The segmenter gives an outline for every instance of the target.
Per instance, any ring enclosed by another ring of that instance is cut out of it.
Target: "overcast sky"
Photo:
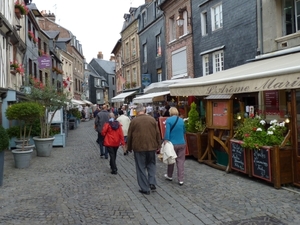
[[[121,38],[120,33],[124,21],[123,17],[125,13],[129,13],[129,7],[137,7],[144,4],[146,0],[87,0],[83,1],[77,0],[33,0],[32,3],[35,3],[39,11],[45,10],[52,12],[56,15],[56,22],[73,33],[83,46],[83,53],[88,63],[94,58],[96,58],[99,51],[102,51],[105,60],[109,60],[112,51],[118,40]]]

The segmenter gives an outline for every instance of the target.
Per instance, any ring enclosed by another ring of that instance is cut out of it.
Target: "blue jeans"
[[[103,144],[104,140],[104,136],[102,136],[98,131],[98,141],[100,148],[100,156],[103,156],[104,154],[105,158],[108,158],[108,152],[106,146],[105,148]]]

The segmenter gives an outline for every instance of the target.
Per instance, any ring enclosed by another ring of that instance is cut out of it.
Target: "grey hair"
[[[136,108],[136,112],[138,113],[141,112],[145,112],[145,108],[142,104],[138,104]]]

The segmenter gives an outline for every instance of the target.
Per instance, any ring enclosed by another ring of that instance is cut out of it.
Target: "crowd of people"
[[[154,110],[151,106],[145,106],[138,104],[128,110],[124,104],[121,108],[116,109],[112,107],[110,109],[106,104],[96,108],[92,113],[94,118],[94,127],[98,134],[97,144],[99,144],[100,156],[102,158],[109,159],[109,163],[111,170],[111,174],[118,175],[118,170],[116,162],[117,152],[120,147],[123,149],[123,154],[127,155],[133,151],[136,168],[137,181],[140,188],[140,193],[149,195],[151,191],[156,191],[156,162],[157,158],[156,154],[160,151],[161,146],[163,142],[169,142],[173,144],[177,157],[174,164],[167,165],[166,174],[164,174],[165,180],[173,181],[173,174],[176,163],[178,184],[183,186],[184,178],[184,173],[185,151],[186,145],[184,136],[185,132],[185,128],[183,118],[179,117],[179,113],[176,107],[165,106],[165,110],[163,114],[157,106]],[[166,127],[163,140],[161,134],[157,120],[161,116],[168,117],[166,120]]]

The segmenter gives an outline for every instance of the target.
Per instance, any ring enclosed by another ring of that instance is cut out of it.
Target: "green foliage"
[[[3,151],[9,147],[9,137],[6,130],[1,126],[0,127],[0,152]]]
[[[70,115],[71,114],[78,119],[81,119],[81,115],[80,111],[76,108],[73,108],[69,110]]]
[[[17,126],[12,126],[10,127],[6,130],[9,137],[10,138],[12,138],[16,137],[16,138],[20,139],[22,132],[21,128],[23,127],[21,126],[15,125]]]
[[[198,129],[203,126],[198,122],[202,123],[200,121],[199,114],[196,108],[196,104],[193,102],[191,105],[190,111],[189,111],[188,115],[188,119],[186,123],[186,131],[189,132],[194,132],[192,133],[198,132]]]
[[[272,120],[269,127],[267,129],[267,125],[265,121],[258,117],[254,118],[245,118],[243,123],[239,126],[236,132],[236,138],[244,142],[242,145],[243,147],[251,149],[258,148],[262,146],[269,146],[280,145],[284,139],[287,129],[284,122],[278,124],[277,120]]]
[[[25,144],[25,140],[28,140],[30,137],[32,125],[35,120],[41,116],[43,112],[43,108],[40,104],[33,102],[19,102],[21,103],[16,103],[8,107],[5,113],[8,120],[17,120],[19,123],[19,131],[20,131],[19,135],[17,135],[16,128],[12,128],[11,133],[11,135],[15,135],[14,136],[24,140],[23,145]]]
[[[53,119],[56,112],[62,108],[67,105],[68,102],[70,102],[70,99],[68,99],[68,93],[64,93],[60,90],[57,90],[56,87],[52,86],[51,84],[47,84],[45,85],[36,79],[32,78],[30,81],[30,90],[26,95],[30,100],[39,103],[43,108],[44,109],[41,117],[40,118],[40,138],[48,138],[52,135],[50,135],[51,125]]]

